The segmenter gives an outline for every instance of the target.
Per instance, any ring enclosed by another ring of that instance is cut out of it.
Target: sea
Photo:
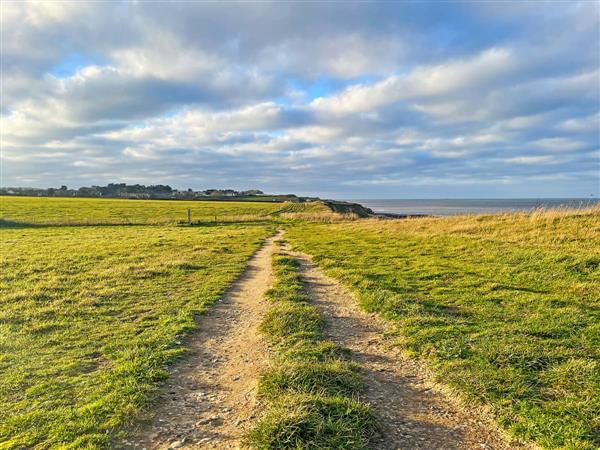
[[[404,215],[424,215],[443,216],[465,214],[498,213],[521,211],[529,211],[540,208],[546,208],[550,209],[567,207],[576,208],[597,205],[600,199],[594,198],[561,198],[525,199],[520,199],[359,199],[347,200],[365,206],[377,213],[382,213]]]

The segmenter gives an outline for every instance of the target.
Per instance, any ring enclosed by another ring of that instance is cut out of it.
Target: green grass
[[[334,224],[296,223],[288,228],[288,238],[293,245],[314,256],[316,262],[356,292],[364,309],[378,313],[397,326],[398,342],[408,354],[424,359],[442,381],[469,401],[488,406],[501,424],[518,437],[536,442],[544,448],[593,449],[600,447],[600,213],[597,208],[592,210],[388,221],[369,220]]]
[[[321,201],[313,201],[315,202],[301,203],[287,203],[275,214],[279,215],[283,214],[320,213],[329,213],[332,211]]]
[[[298,336],[305,338],[317,336],[319,334],[324,322],[317,310],[313,307],[304,303],[296,304],[286,301],[287,302],[272,306],[265,315],[265,319],[261,324],[261,331],[272,341],[279,342],[282,336],[289,338],[295,338]]]
[[[231,202],[205,201],[143,200],[110,199],[13,197],[3,195],[0,199],[0,218],[7,223],[36,224],[83,225],[116,224],[172,224],[187,220],[187,208],[191,209],[192,221],[211,221],[226,222],[253,219],[270,219],[272,214],[288,207],[288,203]],[[298,208],[312,209],[312,203],[298,204]]]
[[[322,334],[325,323],[317,309],[308,303],[309,299],[303,291],[303,284],[299,274],[300,264],[298,260],[286,254],[275,254],[273,262],[275,280],[273,288],[268,291],[267,297],[272,303],[261,324],[261,330],[273,347],[272,367],[260,376],[258,395],[267,403],[267,409],[246,437],[246,445],[256,449],[336,449],[359,450],[365,449],[376,425],[371,408],[355,399],[364,385],[358,366],[347,360],[348,351],[329,341],[324,340]]]
[[[237,225],[231,224],[211,227],[97,226],[75,227],[16,227],[0,229],[2,256],[0,273],[0,448],[110,448],[110,439],[142,415],[149,408],[159,385],[167,376],[166,367],[185,350],[185,334],[196,327],[195,317],[215,301],[242,270],[248,258],[263,238],[273,232],[272,227],[251,224]],[[98,214],[103,217],[115,201],[88,200],[85,206],[94,212],[94,205],[103,205]],[[20,219],[32,219],[38,199],[15,199],[19,201],[31,201],[32,209]],[[42,199],[52,206],[72,201],[62,199]],[[136,214],[139,220],[150,219],[142,207]],[[45,220],[60,216],[59,212],[50,210]],[[121,202],[136,207],[137,202]]]
[[[363,386],[363,382],[358,373],[358,367],[342,359],[328,359],[324,361],[284,361],[275,368],[267,372],[261,379],[259,394],[264,397],[274,399],[281,395],[289,393],[307,393],[331,395],[340,395],[351,396],[360,390]]]
[[[363,403],[349,397],[299,394],[280,397],[278,402],[272,405],[265,415],[251,432],[249,436],[250,445],[254,448],[263,450],[270,449],[279,449],[302,450],[306,449],[321,450],[366,449],[366,443],[365,434],[369,435],[374,426],[374,419],[371,409]]]
[[[0,197],[0,448],[107,448],[112,439],[147,412],[170,364],[185,350],[185,335],[197,326],[195,320],[239,274],[249,256],[278,223],[286,225],[291,243],[315,257],[315,261],[356,292],[364,309],[377,312],[396,326],[398,343],[409,354],[424,360],[444,382],[470,402],[487,405],[501,424],[519,437],[535,441],[543,447],[588,450],[600,447],[600,210],[592,210],[391,221],[342,221],[321,203],[290,204]],[[363,385],[358,368],[348,361],[348,351],[323,338],[324,320],[304,293],[297,259],[281,254],[274,258],[275,284],[267,295],[271,305],[261,327],[272,347],[272,368],[261,378],[260,393],[268,407],[246,441],[258,449],[366,448],[375,420],[369,408],[355,399]],[[203,227],[170,226],[186,219],[186,208],[192,208],[192,220],[211,224]]]

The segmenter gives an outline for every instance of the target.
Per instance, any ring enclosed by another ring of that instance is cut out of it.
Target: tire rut
[[[159,398],[152,420],[125,442],[125,447],[139,449],[217,449],[240,448],[240,441],[250,422],[256,415],[260,406],[255,394],[259,375],[268,365],[268,351],[257,329],[267,307],[263,296],[272,283],[271,258],[275,248],[274,242],[280,233],[265,240],[264,244],[250,259],[244,271],[219,302],[214,305],[201,317],[199,329],[190,337],[188,352],[182,360],[175,364]]]
[[[432,384],[418,363],[405,357],[385,339],[386,327],[382,320],[361,310],[352,295],[335,280],[327,276],[305,254],[293,253],[302,260],[302,272],[308,295],[325,316],[328,324],[326,334],[329,339],[351,350],[353,359],[361,366],[367,386],[361,396],[361,400],[365,401],[373,406],[382,429],[373,442],[373,448],[380,450],[417,449],[478,449],[499,450],[521,448],[515,443],[508,443],[506,438],[496,427],[472,412],[466,411],[454,403]]]

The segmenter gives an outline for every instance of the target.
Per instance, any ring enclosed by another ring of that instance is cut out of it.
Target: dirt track
[[[172,375],[163,391],[152,421],[141,428],[135,437],[126,442],[126,447],[140,449],[240,449],[241,438],[259,412],[259,405],[255,395],[259,375],[268,365],[268,350],[257,330],[267,307],[263,296],[272,283],[271,260],[278,235],[266,240],[263,246],[250,260],[244,273],[231,287],[221,301],[202,316],[199,330],[190,337],[189,354],[173,368]],[[327,337],[352,351],[352,357],[362,367],[367,386],[360,398],[373,406],[381,422],[381,430],[371,448],[379,450],[417,449],[489,449],[500,450],[519,447],[514,443],[507,444],[505,438],[490,423],[483,423],[477,414],[465,411],[449,400],[431,384],[417,362],[405,358],[385,340],[385,322],[360,310],[351,294],[336,281],[328,277],[303,254],[295,253],[302,261],[302,274],[308,294],[327,320]]]
[[[129,447],[153,449],[186,448],[221,449],[238,448],[243,433],[256,413],[258,407],[255,393],[259,374],[267,365],[268,351],[258,332],[258,326],[265,312],[264,293],[272,284],[271,263],[275,237],[270,237],[250,260],[243,274],[230,288],[222,300],[202,316],[199,330],[190,337],[189,352],[181,362],[176,364],[159,400],[153,421],[141,429],[135,439],[129,439]]]
[[[360,399],[371,404],[379,417],[382,427],[381,433],[373,444],[373,448],[379,450],[418,449],[438,450],[445,449],[515,449],[515,444],[507,444],[503,436],[489,424],[484,424],[478,416],[460,409],[429,384],[426,376],[415,361],[407,359],[385,341],[385,323],[360,309],[351,294],[336,281],[327,276],[304,255],[295,254],[303,260],[303,274],[309,295],[314,303],[328,320],[327,337],[337,343],[351,350],[353,358],[363,369],[367,387]]]

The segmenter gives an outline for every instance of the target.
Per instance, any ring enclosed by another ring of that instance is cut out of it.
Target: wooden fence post
[[[187,216],[188,224],[191,224],[191,210],[189,207],[187,210]]]

